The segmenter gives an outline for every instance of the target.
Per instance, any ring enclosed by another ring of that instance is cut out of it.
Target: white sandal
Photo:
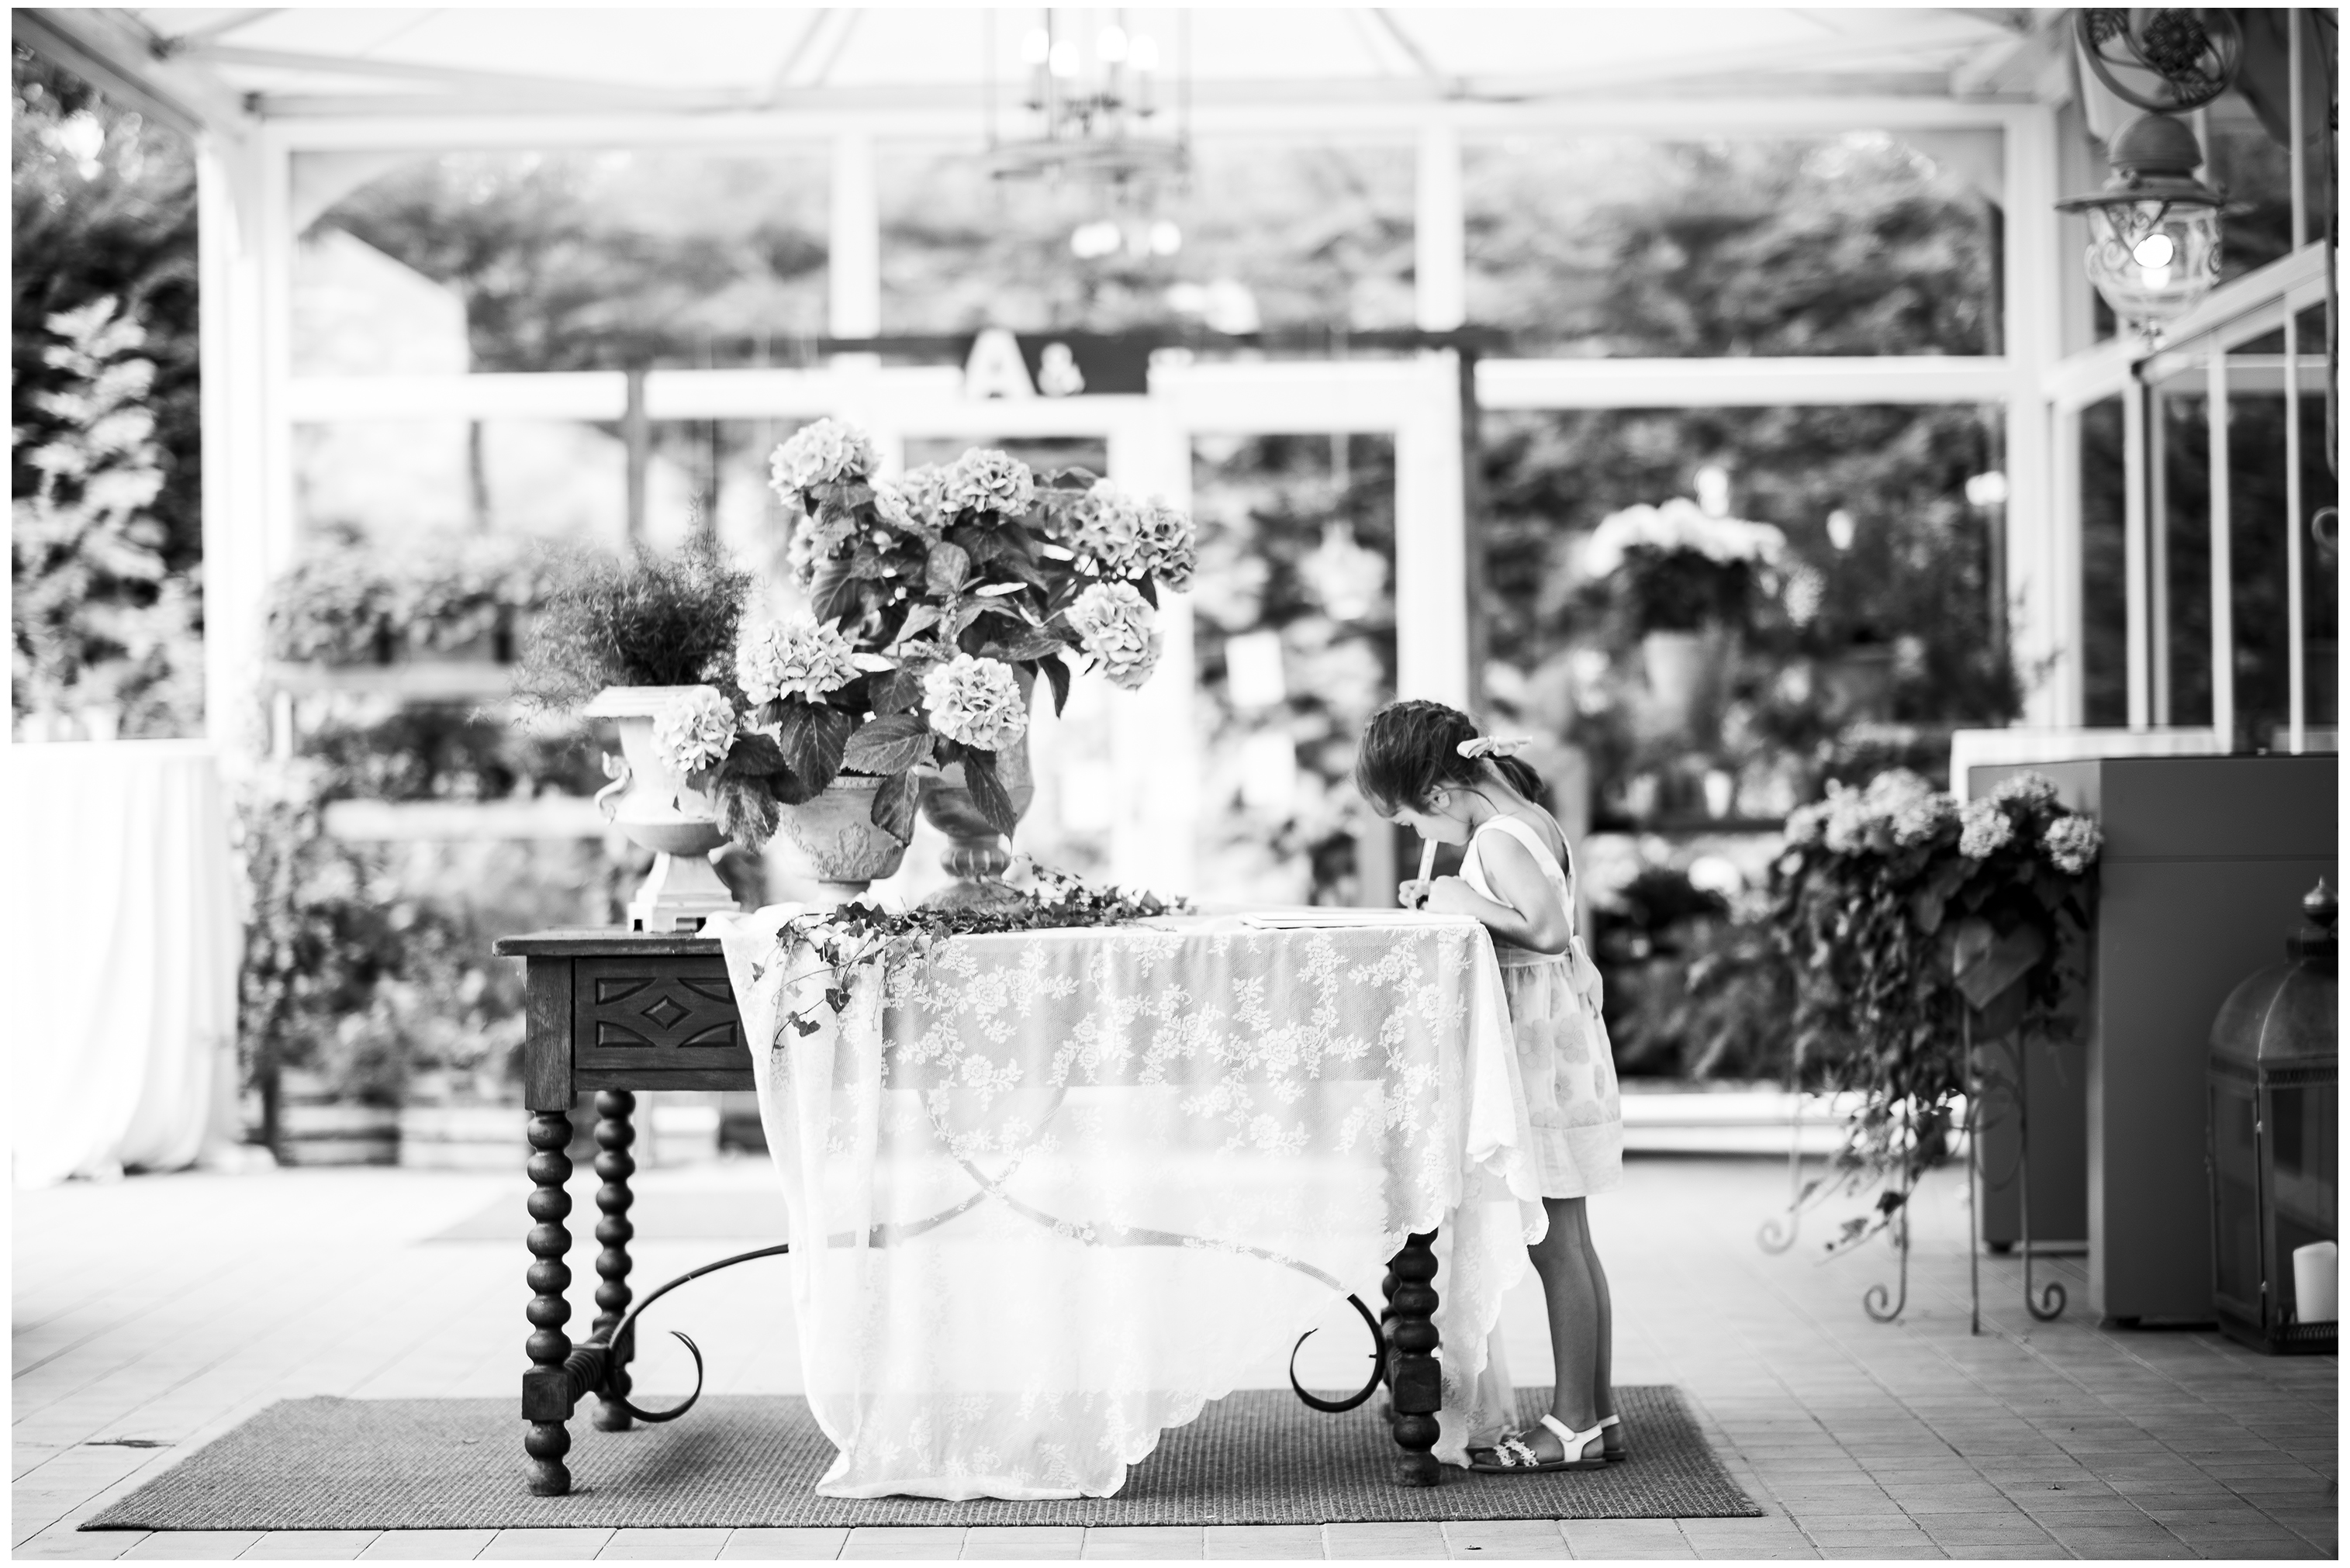
[[[1610,1463],[1624,1462],[1630,1457],[1627,1438],[1624,1446],[1605,1451],[1605,1460]],[[1612,1428],[1620,1428],[1621,1425],[1619,1415],[1611,1414],[1602,1418],[1598,1426],[1602,1431]]]
[[[1605,1422],[1585,1431],[1574,1431],[1547,1412],[1540,1417],[1540,1424],[1556,1435],[1562,1443],[1562,1457],[1555,1460],[1541,1459],[1521,1435],[1509,1436],[1490,1448],[1471,1449],[1469,1469],[1480,1473],[1517,1474],[1602,1469],[1607,1462],[1606,1457],[1584,1457],[1588,1444],[1601,1437]]]

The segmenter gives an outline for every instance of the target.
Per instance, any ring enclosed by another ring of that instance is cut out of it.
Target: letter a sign
[[[1014,334],[1002,327],[989,327],[978,333],[965,363],[965,396],[972,399],[1032,400],[1038,395]]]

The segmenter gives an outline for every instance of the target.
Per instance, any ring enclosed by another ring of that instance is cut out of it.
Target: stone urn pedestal
[[[784,874],[816,883],[820,902],[835,906],[862,898],[872,881],[894,875],[901,863],[908,845],[870,819],[881,779],[842,773],[815,799],[799,805],[781,806],[777,831],[765,851],[770,864]]]
[[[614,782],[596,797],[608,820],[631,841],[655,853],[653,868],[627,908],[629,928],[649,932],[695,931],[711,916],[737,909],[736,901],[712,866],[710,856],[727,842],[710,802],[661,758],[652,738],[655,720],[671,704],[704,687],[608,687],[583,710],[588,717],[613,719],[618,727],[623,755],[617,763],[608,755],[604,767]]]

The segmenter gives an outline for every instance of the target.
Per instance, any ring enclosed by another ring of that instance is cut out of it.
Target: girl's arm
[[[1504,835],[1489,835],[1479,846],[1487,877],[1505,904],[1482,897],[1458,877],[1439,877],[1432,885],[1425,908],[1436,912],[1470,915],[1485,924],[1497,939],[1534,951],[1553,955],[1566,951],[1571,937],[1570,917],[1550,882],[1524,846]]]

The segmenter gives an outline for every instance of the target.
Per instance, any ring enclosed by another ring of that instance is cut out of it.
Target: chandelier
[[[1125,10],[1064,13],[1046,8],[1041,24],[1025,34],[1021,51],[1026,72],[1026,133],[1011,139],[990,135],[989,163],[995,177],[1081,182],[1105,190],[1120,202],[1148,205],[1161,183],[1180,181],[1188,171],[1187,85],[1181,49],[1170,78],[1156,37],[1129,30]]]

